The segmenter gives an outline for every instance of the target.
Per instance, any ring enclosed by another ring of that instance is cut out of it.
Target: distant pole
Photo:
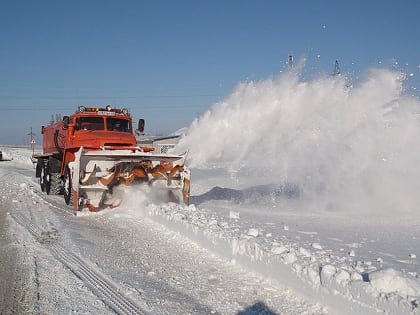
[[[289,54],[288,59],[288,65],[290,71],[293,67],[293,55],[291,54]]]
[[[339,65],[338,60],[335,61],[334,72],[334,76],[338,76],[341,75],[341,71]]]
[[[32,130],[32,128],[31,126],[30,133],[28,134],[30,137],[30,141],[33,154],[34,156],[34,149],[36,141],[35,142],[35,137],[34,137],[35,135]]]

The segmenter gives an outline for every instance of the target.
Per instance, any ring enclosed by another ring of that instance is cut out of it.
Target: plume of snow
[[[206,113],[193,122],[177,147],[181,150],[189,149],[189,162],[192,167],[199,167],[207,163],[218,162],[228,163],[233,174],[243,174],[241,179],[251,185],[258,179],[260,183],[293,183],[299,186],[301,197],[311,200],[316,207],[334,210],[349,208],[370,211],[416,213],[416,206],[420,201],[420,169],[418,165],[420,158],[420,126],[418,116],[420,103],[417,99],[404,95],[403,85],[405,78],[404,74],[386,69],[370,69],[360,83],[355,86],[348,86],[346,76],[321,76],[308,81],[302,80],[297,72],[291,71],[257,82],[245,82],[238,84],[230,95],[210,108]]]

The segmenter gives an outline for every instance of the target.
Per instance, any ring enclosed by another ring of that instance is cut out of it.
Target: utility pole
[[[288,65],[290,71],[293,67],[293,55],[291,54],[289,54],[288,59]]]
[[[35,140],[35,133],[33,133],[32,128],[31,126],[30,133],[28,134],[30,137],[30,141],[33,154],[31,155],[34,155],[34,149],[36,141]]]
[[[334,72],[333,75],[336,76],[342,75],[341,74],[341,73],[338,61],[337,59],[335,62],[334,68]]]

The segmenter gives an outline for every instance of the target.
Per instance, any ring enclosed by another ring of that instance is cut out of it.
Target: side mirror
[[[139,119],[138,123],[138,127],[136,131],[136,134],[139,134],[144,133],[145,124],[145,120],[143,119]]]
[[[69,120],[69,116],[64,116],[63,119],[63,129],[67,129],[68,128]]]

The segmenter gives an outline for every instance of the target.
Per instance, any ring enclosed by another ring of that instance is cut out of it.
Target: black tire
[[[54,173],[48,174],[50,173],[45,173],[44,177],[43,175],[43,181],[41,178],[41,191],[44,185],[45,192],[49,195],[60,195],[62,190],[62,186],[60,174],[58,173]]]
[[[62,184],[61,177],[60,173],[51,173],[50,176],[50,193],[48,194],[59,195],[60,195],[62,190]]]
[[[72,188],[71,179],[70,170],[68,166],[66,166],[63,182],[63,192],[65,203],[68,205],[72,205]]]
[[[37,168],[36,172],[40,179],[39,179],[41,190],[46,192],[48,195],[52,194],[57,195],[62,193],[62,184],[60,172],[61,165],[61,161],[55,158],[50,158],[46,159],[38,160]]]

